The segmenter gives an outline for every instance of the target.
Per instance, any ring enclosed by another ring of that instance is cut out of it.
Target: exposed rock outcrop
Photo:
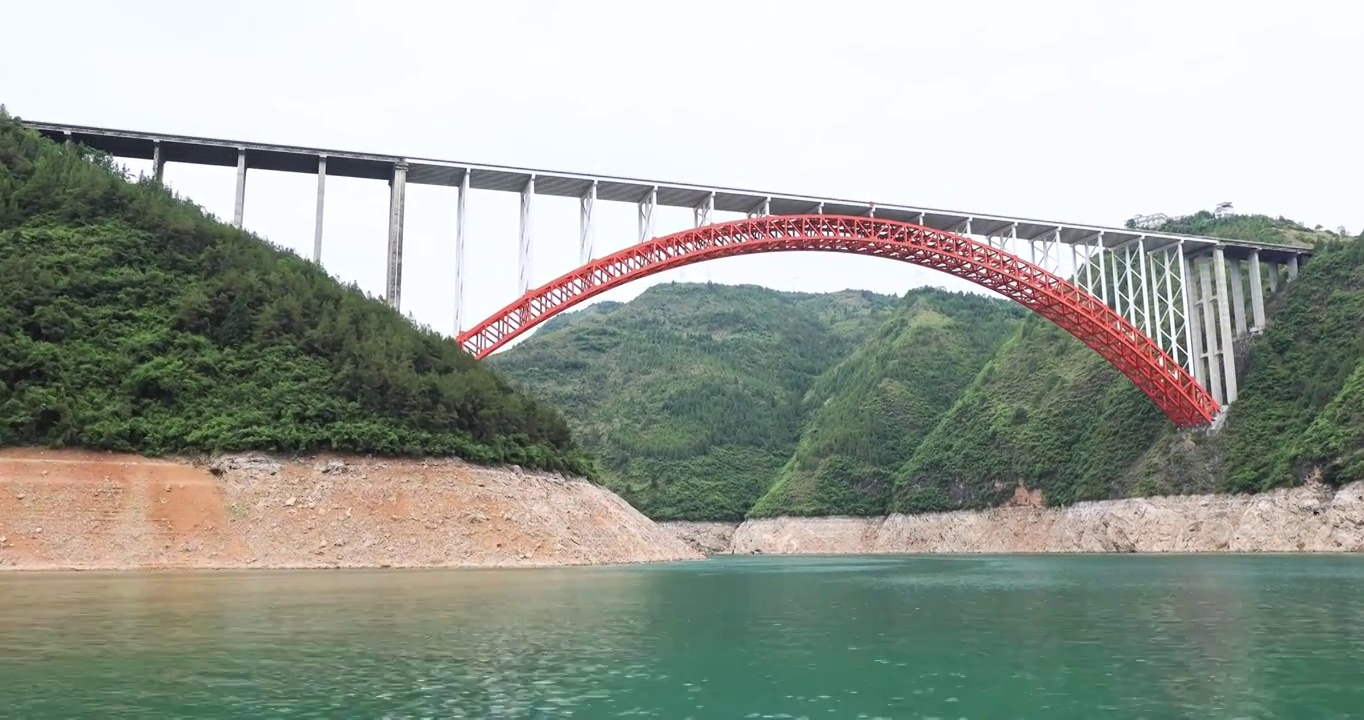
[[[734,528],[732,542],[726,550],[712,543],[707,552],[749,554],[1100,552],[1364,552],[1364,481],[1334,489],[1317,483],[1255,495],[1220,496],[1216,495],[1155,497],[1081,503],[1067,508],[1004,507],[987,510],[866,518],[780,518],[749,520]],[[663,523],[664,527],[698,546],[698,537],[722,538],[722,528],[698,528],[696,523]]]

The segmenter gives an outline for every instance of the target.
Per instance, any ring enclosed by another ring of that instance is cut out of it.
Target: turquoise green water
[[[1364,557],[1252,557],[1022,557],[730,558],[699,563],[602,569],[0,575],[0,718],[603,718],[628,717],[699,718],[1327,718],[1364,716]]]

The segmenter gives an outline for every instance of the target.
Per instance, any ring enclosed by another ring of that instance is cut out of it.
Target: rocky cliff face
[[[608,490],[584,481],[549,474],[476,467],[454,459],[404,460],[339,457],[287,460],[258,455],[227,456],[205,464],[79,451],[0,450],[0,569],[231,567],[512,566],[600,564],[700,559],[703,555],[658,526]]]
[[[1179,496],[1087,502],[1060,509],[1021,507],[914,515],[897,514],[882,518],[779,518],[750,520],[736,526],[729,548],[709,551],[745,554],[1104,552],[1364,552],[1364,481],[1334,489],[1318,483],[1256,495]],[[712,523],[664,523],[667,528],[700,548],[708,547],[702,539],[722,537],[723,529]]]

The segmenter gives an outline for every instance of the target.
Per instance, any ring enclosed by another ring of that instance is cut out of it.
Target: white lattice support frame
[[[1146,272],[1146,236],[1142,235],[1136,242],[1136,269],[1138,269],[1138,280],[1142,286],[1142,330],[1146,337],[1155,337],[1151,332],[1151,277]]]
[[[657,195],[658,189],[655,185],[638,203],[638,242],[642,243],[654,237],[654,213],[657,203]]]
[[[715,200],[716,193],[711,191],[702,202],[693,208],[694,216],[694,227],[699,227],[713,223]]]
[[[580,199],[580,264],[585,264],[591,260],[594,250],[594,213],[598,190],[598,181],[593,180],[589,188]]]
[[[1033,257],[1033,263],[1042,267],[1053,273],[1060,274],[1060,227],[1029,239]],[[1038,256],[1038,248],[1040,248],[1040,259]]]
[[[518,278],[518,295],[525,295],[530,288],[532,273],[532,252],[533,248],[532,237],[532,200],[535,193],[535,176],[531,175],[522,190],[520,196],[520,216]]]
[[[771,214],[770,210],[771,198],[769,197],[763,199],[760,203],[753,207],[747,214],[747,218],[755,218],[767,216]]]
[[[1177,251],[1177,242],[1146,251],[1150,266],[1150,295],[1151,311],[1147,314],[1151,321],[1152,333],[1151,337],[1182,366],[1189,368],[1188,351],[1183,330],[1185,322],[1184,301],[1182,286],[1176,288],[1176,278],[1181,272],[1178,268],[1181,258]]]

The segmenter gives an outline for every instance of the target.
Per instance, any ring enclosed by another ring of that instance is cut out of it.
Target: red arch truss
[[[946,272],[1002,294],[1040,314],[1083,341],[1134,382],[1179,428],[1210,424],[1219,409],[1215,400],[1189,373],[1150,338],[1092,294],[1061,277],[1005,251],[967,237],[907,223],[864,217],[829,215],[771,216],[707,225],[641,243],[589,263],[525,294],[457,338],[458,345],[480,359],[539,323],[595,295],[637,279],[682,266],[723,257],[779,251],[827,251],[884,257]]]

